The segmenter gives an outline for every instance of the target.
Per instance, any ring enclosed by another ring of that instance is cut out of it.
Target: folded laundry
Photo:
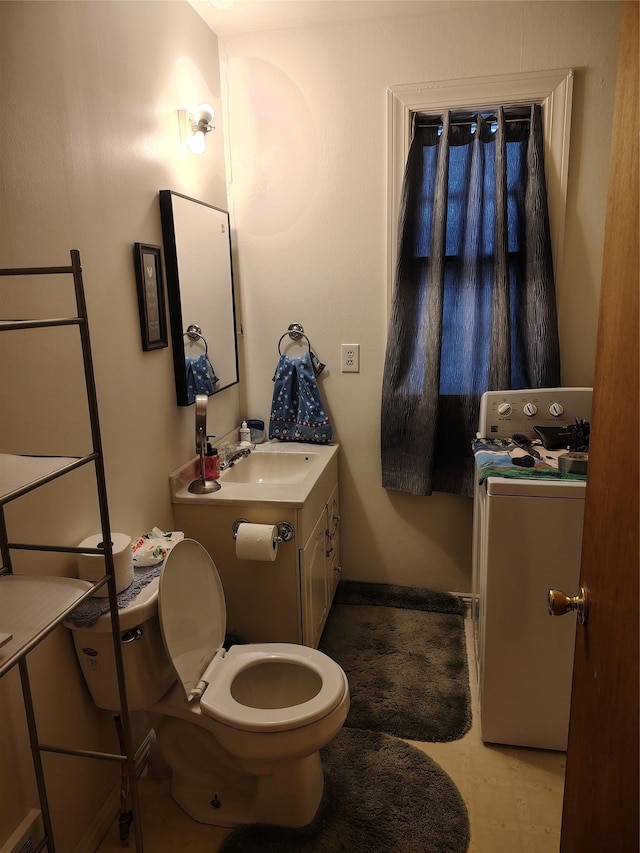
[[[472,448],[475,457],[478,480],[480,485],[489,477],[524,478],[553,479],[568,479],[585,480],[585,475],[581,474],[563,473],[541,458],[534,458],[509,440],[505,439],[491,439],[481,438],[472,440]],[[523,467],[522,460],[526,457],[534,463],[523,463],[528,467]],[[521,455],[517,463],[514,457],[516,449]]]

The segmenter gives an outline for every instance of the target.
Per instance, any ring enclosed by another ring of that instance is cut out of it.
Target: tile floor
[[[467,804],[471,828],[470,853],[558,853],[566,754],[513,747],[486,746],[481,740],[477,723],[477,688],[471,641],[471,624],[467,619],[467,638],[474,724],[465,737],[452,743],[413,743],[436,761],[456,784]],[[146,776],[140,780],[139,795],[143,820],[144,847],[147,853],[175,853],[180,850],[198,853],[216,853],[228,830],[195,823],[171,799],[168,780],[153,779]],[[121,853],[117,824],[112,827],[96,853]],[[131,832],[131,848],[135,847]]]

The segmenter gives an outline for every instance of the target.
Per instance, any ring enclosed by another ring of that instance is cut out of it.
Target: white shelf
[[[42,483],[46,482],[83,463],[85,457],[33,456],[0,453],[0,502],[4,503],[34,488]]]
[[[21,575],[7,575],[0,578],[0,636],[6,633],[13,636],[0,647],[0,675],[7,671],[31,648],[39,643],[47,633],[54,629],[63,616],[71,611],[93,585],[89,582],[71,578],[55,577],[33,577]]]

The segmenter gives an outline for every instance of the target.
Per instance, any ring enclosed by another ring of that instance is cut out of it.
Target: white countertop
[[[304,505],[322,474],[337,457],[339,444],[321,445],[298,442],[280,442],[273,440],[255,446],[252,452],[257,454],[279,452],[312,454],[317,455],[317,459],[310,468],[309,473],[302,482],[281,484],[267,483],[241,483],[225,480],[225,472],[220,473],[221,490],[201,495],[190,493],[188,489],[189,484],[197,478],[199,459],[195,457],[169,475],[172,504],[196,504],[214,506],[242,505],[258,503],[276,504],[282,507],[299,508]],[[242,465],[244,460],[240,460],[236,465]]]

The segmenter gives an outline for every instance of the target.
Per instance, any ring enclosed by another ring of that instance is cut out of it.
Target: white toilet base
[[[253,822],[293,827],[303,826],[313,821],[322,797],[324,778],[319,752],[300,758],[279,762],[261,762],[259,767],[249,767],[223,750],[210,732],[201,727],[182,720],[152,715],[158,744],[172,771],[171,793],[174,799],[188,815],[198,822],[228,827],[233,827]]]
[[[319,752],[275,769],[274,773],[266,776],[249,776],[241,778],[232,783],[227,778],[218,780],[213,798],[209,794],[211,789],[198,786],[198,780],[192,775],[186,777],[174,772],[171,785],[171,793],[174,799],[189,816],[198,822],[227,827],[235,827],[249,823],[261,823],[292,827],[301,827],[311,822],[315,816],[322,797],[324,782]]]
[[[170,788],[172,797],[185,812],[194,820],[202,823],[228,827],[235,827],[256,821],[253,816],[256,797],[256,777],[242,777],[232,782],[228,779],[208,777],[204,786],[197,784],[199,780],[192,775],[188,776],[180,774],[174,770]]]
[[[276,766],[270,776],[259,776],[256,797],[256,822],[292,827],[305,826],[313,820],[320,804],[324,787],[324,775],[319,753],[316,752],[309,756]]]

